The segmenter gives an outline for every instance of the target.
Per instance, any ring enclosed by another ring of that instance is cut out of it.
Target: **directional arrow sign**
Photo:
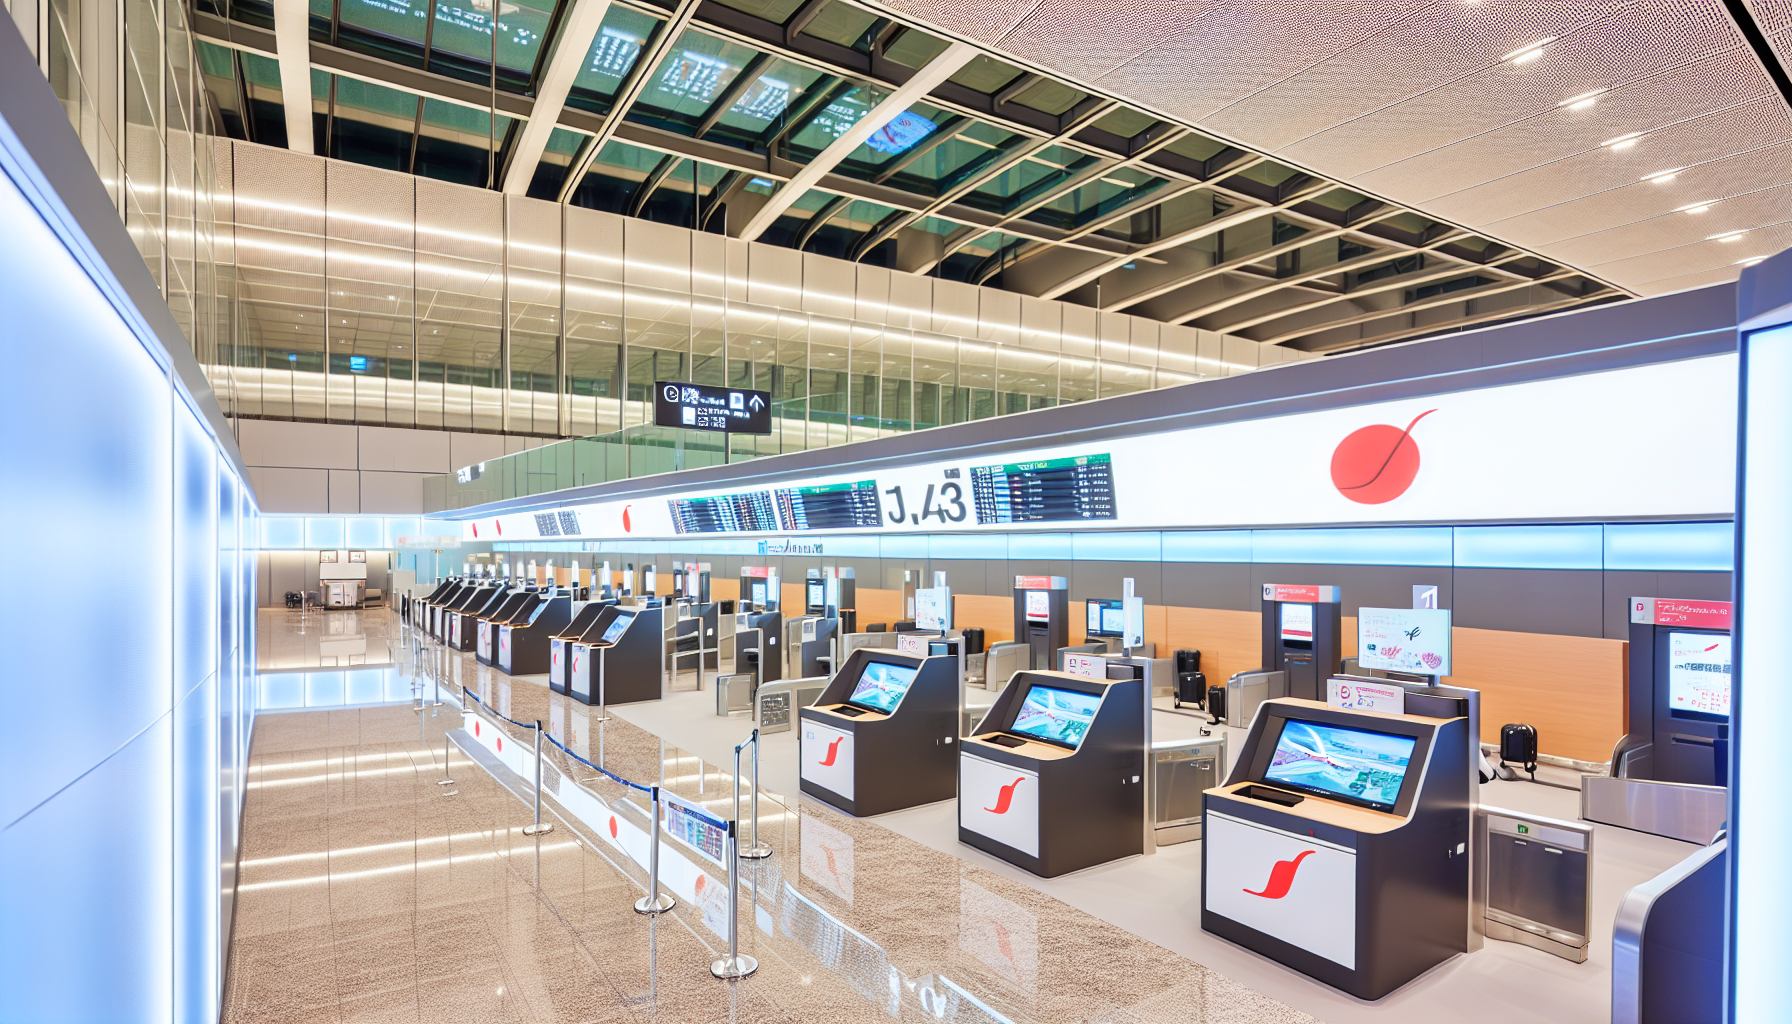
[[[759,393],[754,393],[748,402],[748,406],[751,411],[756,413],[766,408],[767,404],[764,398]]]
[[[749,434],[769,434],[771,430],[769,393],[679,382],[659,381],[655,391],[655,424],[661,426]]]

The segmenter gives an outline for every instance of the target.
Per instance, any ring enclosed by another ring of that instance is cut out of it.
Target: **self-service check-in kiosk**
[[[1628,706],[1627,735],[1621,739],[1613,756],[1612,775],[1622,778],[1712,786],[1727,786],[1731,700],[1731,606],[1730,602],[1638,597],[1630,599]]]
[[[777,611],[750,611],[737,613],[734,634],[735,656],[733,674],[755,674],[759,684],[783,679],[783,656],[781,652],[780,641],[784,634],[783,616]]]
[[[476,619],[476,660],[481,664],[495,667],[496,661],[498,626],[509,621],[516,615],[537,600],[537,592],[532,588],[510,592],[497,609],[481,615]]]
[[[1342,671],[1341,608],[1341,588],[1332,586],[1264,584],[1262,598],[1263,672],[1284,672],[1285,692],[1271,696],[1286,696],[1299,699],[1325,701],[1325,680]]]
[[[549,688],[558,693],[566,694],[568,690],[571,644],[584,638],[586,634],[594,625],[605,609],[616,604],[613,600],[587,602],[573,617],[570,623],[550,639]]]
[[[572,614],[570,595],[550,590],[535,606],[513,621],[499,626],[498,669],[510,675],[529,675],[550,671],[551,637],[569,624]]]
[[[955,659],[904,655],[889,649],[856,649],[811,707],[800,709],[800,790],[856,816],[873,815],[952,798],[957,790],[957,684]]]
[[[1145,704],[1142,679],[1098,680],[1045,671],[1026,671],[1015,674],[972,734],[962,741],[959,770],[959,840],[1041,876],[1051,877],[1144,851]]]
[[[1225,786],[1206,791],[1203,817],[1202,928],[1367,1001],[1378,999],[1468,947],[1471,811],[1467,764],[1470,740],[1467,717],[1442,719],[1341,709],[1285,697],[1261,705]]]
[[[479,616],[495,610],[508,594],[508,588],[493,582],[484,582],[468,590],[445,610],[446,622],[442,642],[453,650],[472,651],[476,643],[476,621]]]
[[[1069,645],[1069,616],[1068,583],[1067,578],[1052,576],[1016,576],[1014,583],[1014,637],[1016,641],[1026,643],[1032,651],[1030,668],[1049,669],[1054,665],[1056,651]]]
[[[617,704],[660,699],[663,695],[665,652],[661,622],[663,609],[656,605],[615,605],[605,608],[582,640],[572,642],[568,672],[568,695],[586,704]]]
[[[451,581],[436,599],[426,606],[427,617],[426,628],[430,636],[439,641],[443,639],[446,622],[446,608],[467,590],[474,586],[474,581],[467,578]]]

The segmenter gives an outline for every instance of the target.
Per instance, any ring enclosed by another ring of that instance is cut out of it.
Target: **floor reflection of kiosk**
[[[957,788],[957,686],[955,658],[912,657],[886,649],[859,649],[849,656],[813,705],[800,710],[800,789],[857,817],[873,815],[953,798]]]
[[[1057,651],[1069,645],[1069,616],[1068,583],[1066,578],[1053,576],[1016,576],[1014,582],[1014,641],[1028,644],[1032,652],[1031,668],[1046,669],[1054,666]]]
[[[1206,792],[1203,819],[1202,928],[1362,999],[1376,1000],[1468,947],[1464,925],[1470,904],[1470,823],[1467,763],[1469,738],[1467,718],[1440,719],[1339,709],[1316,702],[1281,698],[1259,708],[1226,785]]]
[[[1143,682],[1139,679],[1097,680],[1055,672],[1027,671],[1014,674],[972,736],[962,742],[959,771],[959,840],[1043,877],[1052,877],[1143,851],[1145,742]]]
[[[1271,695],[1325,701],[1325,681],[1342,670],[1341,623],[1341,588],[1333,586],[1263,584],[1262,603],[1263,671],[1284,673],[1285,693]]]
[[[570,594],[551,592],[517,621],[500,625],[498,669],[512,675],[528,675],[550,671],[551,637],[569,624],[572,617]]]
[[[618,704],[661,699],[665,668],[665,649],[662,637],[662,608],[658,606],[612,606],[606,607],[583,639],[572,643],[568,671],[568,694],[586,704]]]
[[[587,633],[594,625],[605,609],[616,604],[614,600],[589,601],[573,618],[571,622],[550,639],[549,689],[565,695],[568,691],[568,672],[572,643],[584,639]]]
[[[1623,778],[1717,786],[1727,785],[1731,689],[1731,606],[1730,602],[1637,597],[1630,600],[1628,729],[1614,754],[1612,775]]]

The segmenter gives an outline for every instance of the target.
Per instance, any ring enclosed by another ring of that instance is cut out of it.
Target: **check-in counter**
[[[568,670],[568,695],[586,704],[619,704],[662,699],[666,665],[661,606],[632,605],[607,607],[586,635],[594,638],[572,642]]]
[[[512,621],[498,625],[498,647],[497,668],[510,675],[528,675],[548,672],[549,667],[552,635],[567,626],[571,619],[571,595],[551,591],[531,607],[527,608]]]
[[[800,709],[800,789],[857,817],[873,815],[952,798],[957,789],[957,658],[949,656],[925,657],[878,649],[859,649],[834,676],[813,706]]]

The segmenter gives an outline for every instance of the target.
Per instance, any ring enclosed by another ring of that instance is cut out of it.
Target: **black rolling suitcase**
[[[1226,688],[1224,684],[1209,686],[1207,690],[1206,709],[1213,723],[1217,724],[1226,718]]]
[[[1503,725],[1500,735],[1500,758],[1502,766],[1514,765],[1527,772],[1534,778],[1537,765],[1538,749],[1538,735],[1534,726],[1522,722]]]
[[[1199,670],[1201,651],[1184,649],[1173,652],[1176,677],[1176,685],[1173,697],[1173,707],[1179,708],[1186,704],[1204,708],[1207,692],[1206,676]]]

